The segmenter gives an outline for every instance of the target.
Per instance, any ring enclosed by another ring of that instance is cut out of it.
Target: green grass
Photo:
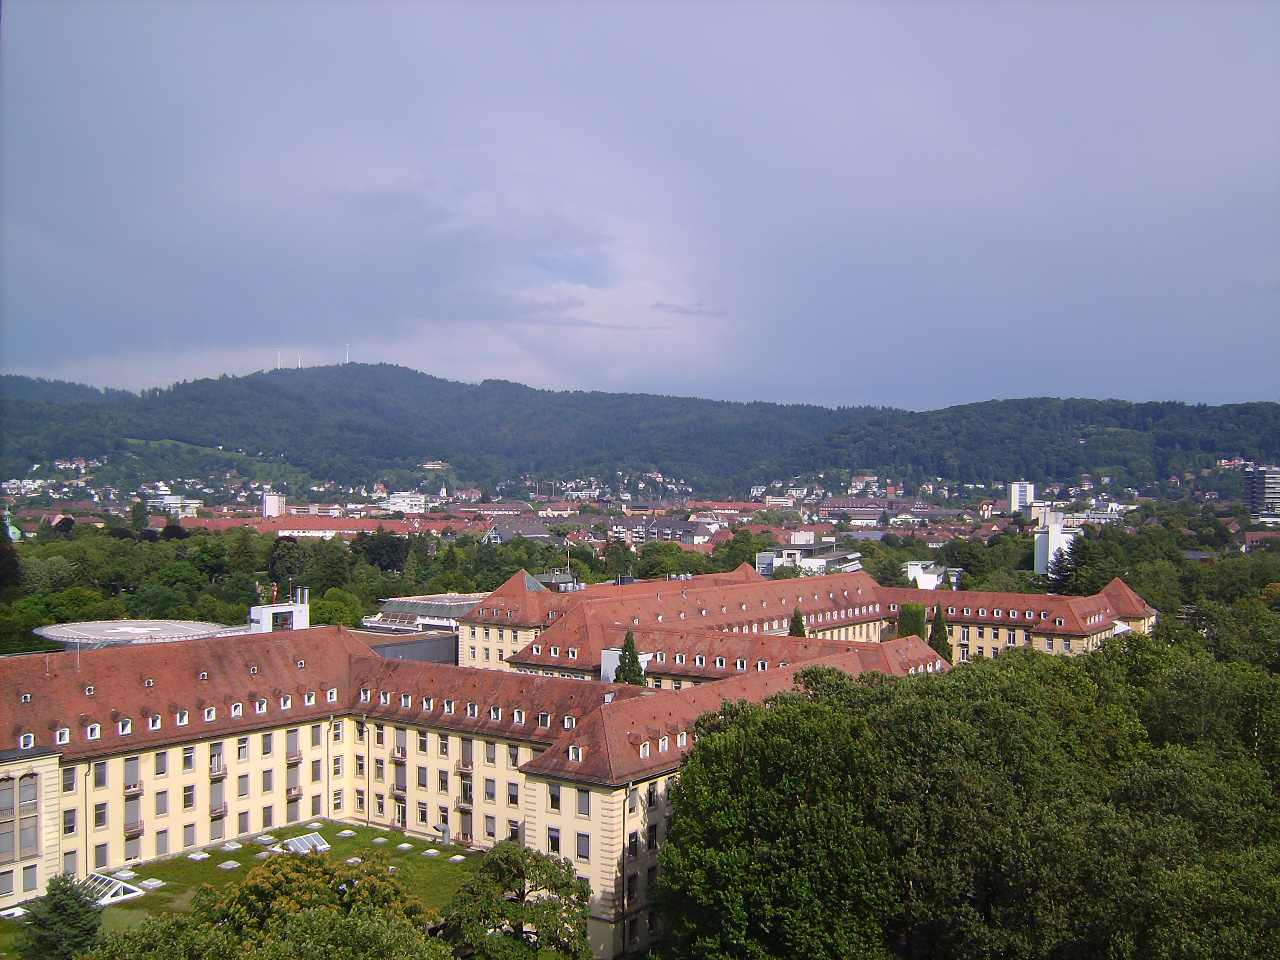
[[[332,845],[328,855],[341,860],[358,857],[365,861],[377,855],[396,869],[409,890],[430,909],[440,910],[478,867],[482,855],[375,828],[324,821],[320,830],[313,831],[301,823],[270,832],[279,840],[317,831]],[[170,910],[189,911],[192,897],[202,885],[221,887],[238,880],[261,862],[253,857],[265,848],[255,843],[245,843],[241,851],[223,852],[216,845],[204,849],[211,855],[204,861],[191,861],[185,853],[162,860],[130,866],[138,875],[131,883],[153,878],[165,881],[166,885],[139,898],[106,908],[103,914],[103,931],[136,928],[148,915]],[[11,946],[17,924],[0,919],[0,958],[14,957]],[[234,859],[242,865],[236,870],[220,870],[218,864]],[[448,858],[457,853],[465,853],[464,862],[452,863]],[[355,837],[339,838],[336,834],[347,829],[355,831]],[[401,841],[413,844],[412,850],[402,851],[396,848]],[[439,849],[440,856],[428,857],[422,854],[426,849]],[[386,844],[371,843],[378,836],[388,839]]]

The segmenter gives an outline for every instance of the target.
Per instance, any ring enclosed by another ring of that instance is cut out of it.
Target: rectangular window
[[[273,790],[274,771],[270,769],[262,771],[262,791],[265,795],[271,793]]]
[[[167,791],[156,791],[155,798],[155,813],[157,817],[166,816],[168,812],[168,796]]]
[[[183,843],[185,849],[196,845],[196,829],[195,824],[186,824],[183,828]]]
[[[343,757],[340,755],[332,758],[332,774],[334,778],[342,776],[343,764]]]
[[[508,795],[507,802],[509,806],[518,806],[519,802],[519,787],[517,783],[513,782],[508,782]]]
[[[154,771],[156,776],[166,776],[168,771],[168,755],[167,751],[159,751],[154,754]]]
[[[628,856],[633,859],[639,856],[639,834],[635,830],[629,833],[628,842]]]
[[[557,783],[553,783],[548,786],[548,792],[549,810],[558,812],[561,808],[561,786]]]
[[[14,887],[14,875],[12,870],[0,872],[0,896],[9,895],[13,893]]]
[[[344,721],[338,720],[333,722],[332,737],[332,741],[336,743],[341,743],[343,740],[343,733]]]
[[[108,808],[107,803],[103,802],[94,804],[94,829],[105,829],[108,825]]]
[[[375,724],[375,746],[385,746],[385,727],[381,724]]]
[[[158,830],[155,836],[155,850],[156,856],[166,856],[169,852],[169,838],[167,830]]]
[[[547,853],[556,857],[560,855],[560,833],[559,828],[548,828]]]
[[[93,763],[93,780],[95,789],[105,788],[107,786],[108,776],[107,763],[103,761]]]
[[[311,782],[318,782],[323,778],[322,760],[316,759],[311,762]]]
[[[77,769],[74,765],[62,768],[62,793],[74,793],[76,789],[76,773]]]
[[[332,809],[334,813],[341,813],[343,806],[343,790],[336,790],[333,792],[332,805]]]
[[[240,811],[237,816],[237,832],[241,835],[248,833],[250,830],[250,815],[249,811]]]
[[[244,798],[249,796],[249,774],[238,775],[237,782],[237,797]]]
[[[385,778],[385,761],[381,758],[374,758],[374,779],[377,781],[383,781]]]
[[[315,724],[311,726],[311,745],[314,747],[320,747],[322,744],[322,724]]]
[[[187,785],[183,787],[183,809],[194,809],[195,805],[195,789],[194,785]]]
[[[437,788],[439,793],[449,793],[449,773],[443,769],[438,772],[438,783]]]
[[[484,820],[485,828],[485,837],[491,840],[496,839],[496,818],[493,816],[485,816]]]
[[[419,825],[429,825],[429,805],[425,802],[417,802],[417,821]]]
[[[515,770],[519,765],[519,747],[511,744],[508,748],[508,767]]]
[[[429,771],[427,767],[421,766],[417,766],[417,786],[421,789],[428,789],[429,785],[428,776],[429,778]]]
[[[577,812],[578,816],[589,817],[591,812],[591,795],[589,790],[581,788],[577,789]]]
[[[485,761],[487,765],[494,765],[496,762],[496,756],[497,744],[493,742],[485,742]]]
[[[274,822],[274,810],[273,806],[266,806],[262,808],[262,826],[264,830],[272,827]]]
[[[364,812],[366,802],[365,795],[365,791],[361,789],[355,789],[355,807],[357,812]]]
[[[578,833],[576,839],[576,856],[579,861],[590,861],[590,838],[589,834],[583,833]]]
[[[76,831],[76,809],[63,810],[63,835],[74,835]]]
[[[244,762],[249,760],[249,740],[246,736],[237,739],[237,762]]]
[[[189,773],[195,769],[195,747],[184,747],[182,755],[182,770]]]
[[[417,735],[417,751],[424,754],[429,751],[429,734],[425,731],[418,730]]]
[[[444,735],[440,735],[438,739],[438,755],[441,757],[449,757],[449,738]]]
[[[107,843],[94,845],[94,869],[102,869],[106,868],[109,860],[109,848]]]
[[[654,851],[658,849],[658,826],[656,823],[648,825],[646,833],[647,850]]]
[[[268,757],[272,755],[274,746],[273,734],[269,732],[261,735],[261,753],[263,757]]]
[[[491,803],[496,802],[496,780],[491,778],[486,778],[484,781],[485,801]]]

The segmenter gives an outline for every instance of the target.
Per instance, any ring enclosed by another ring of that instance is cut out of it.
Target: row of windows
[[[1020,610],[1010,608],[1007,612],[1009,619],[1018,619],[1020,615]],[[996,618],[1003,618],[1005,611],[999,607],[991,611],[991,615]],[[1032,621],[1036,619],[1034,610],[1025,610],[1025,619]],[[1051,611],[1040,611],[1039,619],[1043,621],[1049,619],[1051,615]],[[988,609],[980,606],[977,610],[977,616],[984,617],[988,616]],[[973,607],[963,607],[962,615],[967,617],[973,615]],[[1088,618],[1089,623],[1099,622],[1102,618],[1101,613]],[[946,611],[947,615],[952,616],[956,615],[957,607],[949,606]],[[1055,625],[1060,627],[1064,625],[1064,618],[1058,617],[1054,619]],[[895,613],[898,609],[898,604],[892,602],[889,609]]]
[[[102,735],[102,724],[96,722],[86,725],[84,737],[86,741],[98,741]],[[71,730],[68,726],[55,729],[54,745],[63,746],[71,743]],[[133,719],[125,717],[117,721],[117,736],[130,736],[133,732]],[[161,714],[153,714],[145,718],[148,731],[158,731],[162,729],[163,722]],[[19,736],[19,746],[23,749],[32,749],[36,744],[35,734],[27,733]],[[190,711],[180,710],[173,715],[175,724],[180,727],[187,726],[190,721]],[[202,713],[205,724],[216,722],[219,708],[210,706],[203,709]],[[240,719],[244,714],[244,704],[238,702],[230,704],[229,713],[232,719]],[[267,699],[259,699],[253,703],[255,714],[266,714],[268,710]],[[292,695],[284,695],[279,698],[279,709],[288,710],[292,708]],[[317,694],[309,692],[304,695],[304,705],[315,706]],[[333,688],[326,692],[326,702],[337,703],[337,689]]]
[[[481,709],[477,702],[466,702],[465,707],[465,716],[469,718],[480,718]],[[504,715],[502,706],[488,706],[487,714],[489,721],[500,722]],[[524,709],[516,708],[511,712],[512,722],[517,725],[524,725],[527,721],[527,714]],[[456,715],[458,703],[452,699],[443,699],[442,704],[443,715]],[[538,714],[537,723],[540,728],[550,728],[552,721],[552,715],[545,711]],[[411,710],[413,704],[413,695],[405,693],[399,696],[400,707]],[[426,712],[434,711],[434,698],[425,696],[421,700],[421,711]],[[383,691],[378,694],[381,705],[391,705],[392,696],[391,692]],[[361,703],[370,703],[372,699],[372,691],[363,688],[360,692]],[[576,722],[576,717],[564,716],[563,721],[565,729],[572,729]]]

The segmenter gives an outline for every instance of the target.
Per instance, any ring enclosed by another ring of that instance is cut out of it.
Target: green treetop
[[[796,607],[793,613],[790,624],[789,632],[789,636],[802,638],[807,636],[804,617],[800,608]]]
[[[625,636],[618,666],[614,675],[614,682],[640,686],[646,686],[644,671],[640,662],[633,630],[628,629]]]
[[[898,637],[914,636],[925,637],[927,625],[926,607],[922,604],[901,604],[898,622]]]
[[[930,646],[944,659],[950,662],[952,658],[952,650],[948,636],[948,631],[941,604],[938,603],[935,614],[931,624],[928,641]]]

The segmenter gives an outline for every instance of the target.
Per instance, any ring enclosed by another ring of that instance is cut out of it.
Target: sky
[[[385,2],[7,0],[0,24],[0,196],[3,206],[0,366],[4,371],[132,389],[285,365],[389,361],[455,380],[507,379],[542,387],[926,409],[993,398],[1051,395],[1220,402],[1280,399],[1280,4],[1272,2],[802,2]]]

